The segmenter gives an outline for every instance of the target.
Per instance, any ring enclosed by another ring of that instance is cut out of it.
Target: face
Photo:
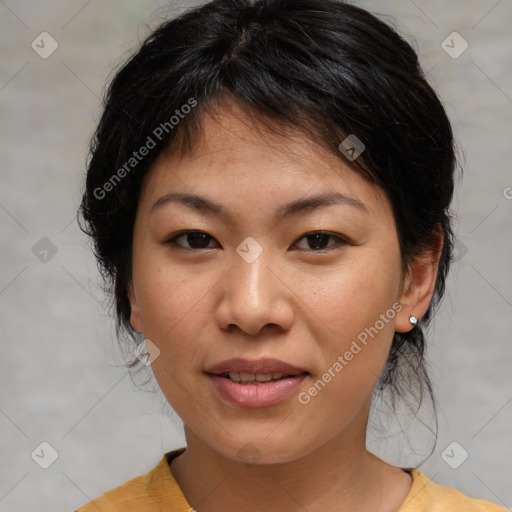
[[[130,288],[132,326],[161,350],[151,367],[167,400],[197,438],[223,456],[235,460],[251,449],[260,462],[290,462],[308,454],[330,441],[348,439],[349,432],[363,436],[372,393],[385,364],[397,323],[412,312],[401,312],[401,263],[397,235],[390,203],[382,190],[365,180],[340,159],[311,144],[304,136],[285,137],[257,132],[240,111],[225,109],[219,118],[204,117],[203,136],[192,155],[181,159],[162,152],[144,180],[134,229],[133,278]]]

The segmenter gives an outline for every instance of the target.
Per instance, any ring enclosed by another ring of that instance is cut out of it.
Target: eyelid
[[[338,240],[333,246],[321,249],[297,249],[300,251],[311,253],[323,253],[328,252],[337,248],[353,244],[347,237],[329,231],[321,230],[315,230],[313,231],[307,232],[298,237],[293,243],[292,246],[296,244],[300,241],[310,236],[318,234],[327,236]],[[201,233],[206,235],[212,240],[216,240],[214,237],[205,231],[201,230],[192,230],[184,230],[174,234],[163,242],[164,245],[171,245],[180,250],[188,252],[197,252],[211,249],[214,247],[207,247],[198,249],[190,248],[182,246],[176,242],[176,239],[184,235],[191,233]]]

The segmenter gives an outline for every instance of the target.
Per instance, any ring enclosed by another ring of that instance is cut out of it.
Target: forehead
[[[175,154],[171,148],[161,155],[161,160],[178,164],[180,160],[193,161],[200,161],[202,165],[208,162],[208,167],[216,168],[225,168],[227,164],[236,164],[239,169],[252,167],[254,172],[258,166],[264,170],[270,166],[276,171],[281,167],[307,168],[311,174],[317,166],[311,166],[312,162],[320,163],[322,167],[339,164],[334,157],[304,134],[288,126],[266,120],[254,112],[250,113],[231,100],[225,100],[200,114],[200,127],[191,152],[182,158]]]
[[[334,191],[359,197],[376,214],[389,213],[389,204],[382,189],[371,183],[341,158],[314,142],[304,134],[287,127],[277,126],[277,132],[251,116],[235,104],[228,102],[211,113],[207,112],[201,116],[201,129],[191,152],[183,156],[174,153],[171,147],[160,154],[145,178],[141,200],[157,200],[159,195],[175,190],[191,192],[218,198],[225,197],[226,201],[246,194],[255,199],[259,193],[291,199],[321,192]]]

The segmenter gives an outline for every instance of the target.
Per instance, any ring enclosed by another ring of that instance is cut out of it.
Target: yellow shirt
[[[170,461],[183,452],[186,448],[181,448],[164,454],[158,465],[146,474],[134,478],[115,488],[108,491],[80,508],[76,512],[195,512],[188,503],[179,486],[174,478],[169,466]],[[436,484],[417,469],[406,469],[412,474],[413,482],[409,494],[398,512],[509,512],[508,510],[488,501],[471,498],[452,488]]]

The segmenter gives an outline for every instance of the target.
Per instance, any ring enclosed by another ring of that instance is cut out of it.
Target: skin
[[[403,275],[395,223],[390,204],[382,189],[368,182],[341,160],[309,141],[304,135],[288,133],[286,137],[258,130],[235,104],[225,103],[216,116],[204,116],[202,136],[191,155],[181,158],[166,151],[159,156],[143,182],[134,231],[132,282],[129,288],[132,326],[159,347],[160,355],[151,363],[154,375],[167,400],[184,422],[188,450],[171,463],[171,470],[191,506],[201,512],[265,510],[271,512],[337,510],[389,512],[397,510],[409,494],[411,479],[409,474],[366,451],[365,436],[372,395],[387,358],[395,330],[403,333],[413,328],[409,321],[410,314],[421,318],[430,303],[434,289],[441,239],[436,252],[424,252],[410,268],[410,275]],[[397,302],[403,307],[307,405],[299,403],[296,393],[278,405],[261,409],[242,409],[229,405],[218,396],[204,369],[231,357],[274,357],[310,371],[298,392],[307,390],[350,346],[357,335],[373,324]],[[360,200],[366,209],[340,204],[314,208],[276,222],[273,216],[281,204],[333,190]],[[231,220],[172,202],[153,208],[156,201],[170,192],[194,193],[220,203],[233,214]],[[235,250],[250,235],[263,248],[259,258],[248,264]],[[207,233],[204,249],[183,235],[174,246],[164,243],[181,230],[199,230]],[[303,235],[324,230],[335,236],[317,244]],[[246,464],[239,453],[255,452],[254,464]]]

